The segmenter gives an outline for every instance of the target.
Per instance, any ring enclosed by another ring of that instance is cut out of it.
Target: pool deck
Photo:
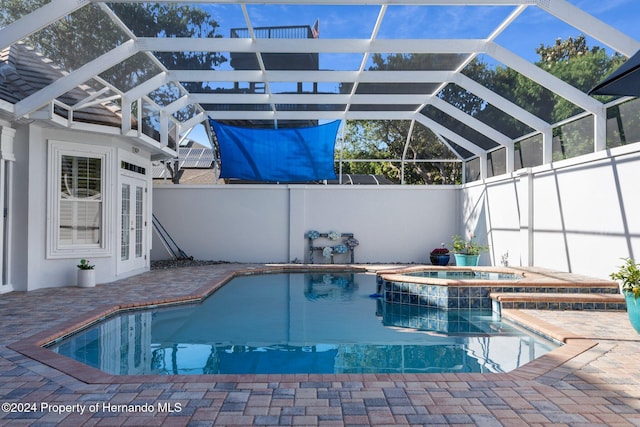
[[[77,362],[55,356],[38,344],[75,327],[82,319],[98,317],[118,307],[130,307],[144,303],[194,299],[233,276],[235,272],[261,270],[265,265],[220,264],[209,266],[156,270],[130,278],[90,288],[53,288],[23,293],[0,294],[0,400],[3,405],[0,414],[0,425],[140,426],[285,425],[357,426],[448,425],[524,426],[565,425],[640,426],[640,336],[632,328],[624,311],[597,311],[504,310],[504,314],[564,341],[566,345],[510,373],[494,374],[410,374],[266,375],[150,376],[115,377],[79,366]],[[384,267],[367,265],[370,270]],[[266,266],[270,271],[281,267]]]

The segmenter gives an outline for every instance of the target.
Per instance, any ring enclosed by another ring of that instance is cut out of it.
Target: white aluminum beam
[[[216,120],[319,120],[411,120],[412,116],[408,115],[406,111],[350,111],[345,113],[344,111],[239,111],[225,111],[211,110],[206,112],[210,117]]]
[[[553,0],[555,1],[538,2],[538,6],[549,13],[617,51],[628,57],[630,57],[640,49],[640,42],[630,37],[611,26],[601,21],[565,0]]]
[[[433,133],[433,131],[431,131],[436,137],[439,141],[441,143],[446,146],[457,159],[462,162],[464,160],[460,154],[451,146],[450,142],[443,137],[443,136],[436,133]],[[464,167],[463,169],[463,176],[464,174]],[[455,160],[450,160],[453,161],[457,161]]]
[[[128,41],[97,58],[89,62],[83,66],[34,93],[15,104],[15,114],[17,118],[22,117],[50,102],[81,84],[91,79],[95,76],[115,65],[125,60],[136,53],[135,47],[133,41]]]
[[[432,97],[428,103],[463,123],[478,132],[486,136],[496,142],[502,145],[506,145],[512,142],[512,139],[500,132],[492,128],[479,120],[459,109],[447,102],[437,97]]]
[[[419,122],[431,130],[438,135],[440,135],[454,142],[461,147],[474,154],[475,155],[479,155],[484,152],[484,150],[451,130],[423,115],[418,113],[414,115],[415,120]]]
[[[179,132],[177,133],[181,134],[186,131],[202,123],[203,121],[208,120],[208,116],[205,115],[205,113],[201,112],[196,115],[188,120],[180,124],[179,125]]]
[[[182,38],[178,37],[170,38],[141,37],[137,39],[138,47],[141,51],[164,52],[184,51],[219,52],[270,53],[377,53],[472,53],[484,51],[487,41],[480,39],[378,39],[374,40],[364,39],[257,39],[253,40],[248,38]]]
[[[164,112],[170,115],[189,105],[194,104],[194,103],[190,96],[186,95],[174,101],[163,108]]]
[[[603,104],[602,111],[598,114],[594,115],[593,132],[594,130],[594,152],[601,151],[606,149],[607,133],[607,118],[606,109]]]
[[[457,74],[454,80],[456,84],[474,94],[509,115],[536,130],[542,132],[546,129],[551,127],[551,125],[538,117],[506,99],[470,78],[462,74]]]
[[[361,94],[357,95],[339,94],[247,94],[223,93],[199,93],[190,95],[194,102],[201,103],[234,104],[365,104],[406,105],[410,104],[417,105],[421,105],[424,100],[424,94]]]
[[[103,88],[93,93],[84,99],[71,106],[75,109],[79,109],[85,107],[89,105],[93,105],[97,103],[104,102],[104,101],[98,98],[111,90],[109,87],[103,87]],[[108,97],[111,98],[113,97]]]
[[[127,102],[124,98],[121,107],[121,131],[122,135],[126,135],[132,130],[131,123],[132,119],[132,115],[131,102]]]
[[[134,100],[142,97],[164,85],[169,83],[171,81],[167,73],[168,72],[162,72],[152,77],[147,80],[124,93],[124,98],[128,100]]]
[[[323,70],[301,71],[262,71],[256,70],[246,71],[240,70],[236,71],[220,70],[171,70],[169,74],[169,80],[187,82],[205,82],[209,81],[228,82],[327,82],[331,83],[336,82],[385,83],[438,83],[452,80],[456,74],[452,71],[335,71]]]
[[[121,95],[111,95],[111,96],[103,98],[96,99],[90,102],[83,102],[81,105],[77,104],[73,106],[72,105],[72,109],[77,111],[78,110],[92,106],[102,104],[109,102],[114,101],[121,99]]]

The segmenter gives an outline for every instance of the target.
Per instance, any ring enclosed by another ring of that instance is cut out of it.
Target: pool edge
[[[573,334],[560,328],[555,327],[517,310],[505,310],[503,315],[507,318],[564,343],[564,345],[508,373],[469,373],[389,374],[272,374],[250,375],[224,374],[189,375],[133,375],[121,376],[109,374],[62,355],[56,353],[44,346],[109,315],[125,310],[156,305],[196,302],[203,299],[235,277],[251,274],[257,274],[301,271],[350,270],[360,272],[373,272],[373,268],[353,267],[342,265],[320,265],[316,266],[304,265],[269,265],[271,266],[245,268],[233,271],[202,286],[192,293],[169,298],[106,306],[98,308],[57,325],[53,329],[40,332],[10,344],[8,348],[87,384],[161,383],[171,381],[190,383],[206,383],[229,382],[245,383],[278,381],[339,380],[347,378],[351,381],[359,380],[364,382],[385,380],[394,381],[435,381],[440,379],[447,380],[532,380],[549,372],[595,346],[597,342]]]

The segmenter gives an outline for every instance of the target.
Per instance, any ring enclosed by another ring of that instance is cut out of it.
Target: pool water
[[[466,310],[442,310],[396,305],[371,296],[376,292],[376,275],[356,273],[288,273],[236,277],[201,303],[127,311],[105,320],[50,346],[54,351],[114,375],[155,374],[245,374],[346,373],[508,372],[554,349],[557,345],[505,321],[496,319],[490,311]]]

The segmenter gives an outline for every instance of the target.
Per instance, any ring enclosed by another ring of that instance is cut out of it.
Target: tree
[[[412,122],[408,120],[374,120],[370,121],[348,121],[347,126],[345,148],[341,154],[345,159],[360,159],[385,160],[393,159],[397,161],[355,162],[343,163],[343,173],[365,173],[382,174],[394,182],[400,183],[403,175],[402,166],[398,160],[406,159],[404,170],[404,183],[409,184],[450,184],[461,182],[461,167],[454,154],[436,135],[419,123],[414,123],[410,141],[407,146],[407,138]],[[461,56],[456,54],[392,54],[385,56],[374,53],[370,70],[428,70],[449,69],[455,64],[461,62]],[[431,163],[418,161],[428,159],[451,159],[451,162],[435,162]]]
[[[579,107],[514,70],[504,66],[491,66],[475,57],[463,70],[464,74],[517,105],[550,123],[556,123],[569,118],[582,111]],[[551,46],[540,45],[536,52],[541,58],[535,64],[581,91],[586,92],[625,60],[618,54],[608,55],[602,47],[588,47],[584,35],[564,40],[559,39]],[[454,84],[448,84],[437,96],[473,117],[514,139],[530,133],[532,129],[470,92]],[[357,131],[350,127],[347,135],[352,132],[354,138],[366,137],[377,142],[373,147],[360,146],[348,153],[359,158],[401,158],[409,125],[408,121],[393,124],[381,122],[359,122]],[[593,151],[593,118],[588,118],[554,128],[554,159],[560,159],[587,153]],[[370,69],[381,70],[406,69],[413,70],[439,69],[456,64],[456,56],[428,55],[383,55],[372,56],[374,65]],[[430,132],[424,132],[420,126],[415,128],[407,158],[418,158],[422,155],[438,158],[446,157],[448,149]],[[428,106],[422,113],[452,129],[459,134],[484,149],[489,149],[497,144],[434,107]],[[405,183],[430,183],[435,175],[419,167],[424,163],[416,163],[415,173],[405,171]],[[390,173],[398,183],[398,167],[391,164],[384,173]],[[390,127],[394,127],[399,134],[390,139]],[[625,132],[620,128],[616,133],[623,142]],[[382,157],[380,147],[385,147],[388,157]],[[637,125],[628,124],[629,131],[636,131]],[[442,175],[451,175],[443,169]],[[603,102],[611,98],[602,96]]]
[[[624,58],[619,54],[609,56],[604,48],[596,46],[591,48],[587,47],[585,35],[581,35],[575,38],[570,37],[566,40],[557,39],[552,47],[541,45],[535,51],[541,58],[536,64],[558,78],[582,91],[586,92],[624,62]],[[554,110],[548,119],[553,123],[566,119],[580,112],[580,108],[555,94]],[[612,98],[606,97],[601,99],[606,100]]]
[[[137,36],[150,37],[217,38],[223,37],[216,33],[219,25],[206,10],[188,5],[169,3],[113,3],[109,6],[118,16]],[[169,69],[209,70],[215,68],[228,60],[217,52],[184,52],[156,52],[155,56]],[[203,88],[204,83],[186,82],[182,84],[188,89],[193,91]]]
[[[570,37],[566,40],[557,39],[552,46],[541,46],[535,51],[540,55],[540,60],[537,64],[555,76],[584,92],[593,87],[613,70],[623,63],[624,59],[620,54],[609,56],[604,48],[600,47],[588,48],[584,34],[574,38]],[[588,117],[554,129],[554,160],[572,157],[592,152],[594,143],[593,128],[593,117]],[[554,123],[571,117],[581,112],[580,108],[564,98],[553,94],[554,106],[550,119]],[[600,97],[605,102],[613,97]]]

